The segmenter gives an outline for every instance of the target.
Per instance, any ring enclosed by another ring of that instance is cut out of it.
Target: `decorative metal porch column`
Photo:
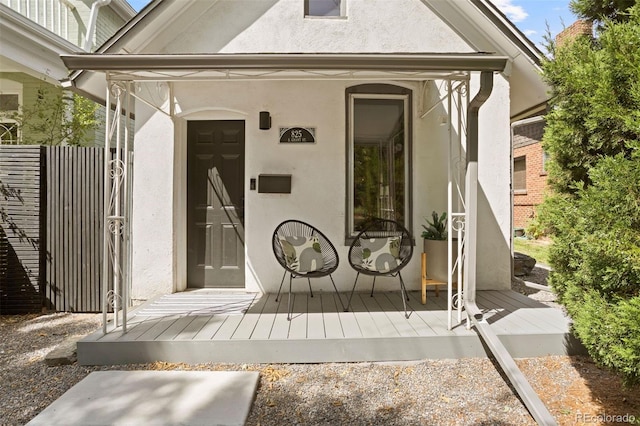
[[[451,331],[453,324],[453,310],[457,309],[457,321],[459,325],[462,321],[464,281],[463,266],[467,254],[465,232],[466,228],[465,193],[464,179],[467,167],[467,114],[469,103],[469,75],[444,80],[438,90],[446,93],[433,105],[420,115],[422,119],[433,111],[446,100],[447,120],[441,123],[447,125],[449,138],[448,142],[447,191],[447,231],[448,239],[447,262],[447,294],[448,328]],[[457,283],[457,293],[453,295],[453,287],[454,277]],[[457,240],[457,250],[454,254],[453,239]]]
[[[127,312],[130,302],[130,235],[130,198],[131,183],[130,162],[132,157],[130,153],[132,147],[130,134],[131,82],[126,81],[112,82],[107,73],[105,145],[104,149],[104,216],[103,220],[104,232],[103,239],[102,292],[103,332],[107,334],[108,312],[113,309],[113,328],[120,327],[120,311],[122,314],[122,330],[127,332]]]
[[[465,192],[464,177],[466,173],[466,154],[467,119],[469,84],[469,80],[460,80],[458,81],[448,81],[447,91],[448,95],[449,127],[449,152],[447,197],[448,237],[448,280],[447,285],[448,307],[448,329],[452,330],[452,310],[457,309],[457,319],[458,325],[462,320],[464,277],[462,265],[466,256],[465,219]],[[455,276],[457,284],[457,293],[453,295],[453,282]],[[453,239],[457,239],[457,253],[453,252]],[[451,127],[455,124],[455,133]]]

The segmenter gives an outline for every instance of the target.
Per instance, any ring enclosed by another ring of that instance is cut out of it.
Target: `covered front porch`
[[[430,289],[425,306],[420,303],[420,292],[409,292],[410,304],[413,310],[409,319],[405,319],[399,292],[355,293],[349,313],[343,312],[336,294],[332,292],[317,292],[312,299],[308,293],[293,293],[293,320],[287,321],[287,294],[282,295],[276,302],[276,295],[212,290],[196,290],[163,296],[138,307],[129,314],[128,330],[125,334],[120,326],[105,334],[100,330],[78,342],[78,362],[84,365],[99,365],[152,362],[156,361],[194,363],[219,362],[260,363],[372,362],[448,358],[485,357],[487,352],[476,331],[467,327],[466,319],[449,331],[447,321],[447,297],[442,293],[437,297]],[[569,332],[570,320],[558,309],[547,306],[513,291],[477,291],[477,304],[501,341],[513,357],[529,357],[574,353],[578,350]],[[343,301],[349,295],[342,292]]]
[[[394,100],[402,112],[397,120],[399,140],[377,154],[390,164],[387,180],[398,177],[398,185],[381,180],[374,194],[385,201],[392,187],[397,189],[397,206],[387,210],[387,202],[379,202],[376,211],[364,211],[379,217],[390,215],[403,221],[415,239],[420,231],[419,221],[432,209],[446,210],[449,220],[445,277],[433,277],[448,284],[449,293],[455,280],[461,285],[457,299],[474,302],[478,272],[481,289],[506,290],[510,276],[507,185],[481,185],[478,178],[479,110],[491,94],[496,78],[499,96],[508,93],[507,81],[497,74],[506,67],[507,57],[478,52],[465,54],[337,54],[76,55],[63,57],[72,70],[93,70],[92,79],[107,77],[106,103],[115,106],[106,119],[105,151],[128,152],[134,147],[129,120],[135,110],[135,180],[127,162],[119,158],[105,165],[105,227],[103,275],[103,313],[122,310],[123,332],[127,334],[130,317],[127,312],[132,300],[188,290],[198,286],[190,281],[202,270],[212,277],[234,270],[243,278],[233,285],[248,292],[271,293],[281,272],[269,254],[270,235],[277,223],[289,217],[307,219],[320,227],[337,244],[340,258],[346,258],[362,207],[354,202],[356,134],[355,99]],[[246,160],[239,160],[222,179],[224,165],[206,164],[203,174],[196,171],[197,146],[207,144],[188,134],[197,122],[236,121],[245,134],[236,145],[246,144]],[[326,130],[326,138],[307,149],[272,140],[275,130],[255,120],[265,113],[252,96],[255,89],[262,93],[260,101],[282,117],[297,117],[296,122],[320,123]],[[494,125],[485,134],[487,172],[494,181],[506,181],[508,173],[507,137]],[[294,185],[282,194],[256,191],[256,177],[283,172],[294,179]],[[290,98],[282,99],[282,93],[297,93],[297,98],[314,99],[327,107],[319,117],[314,108],[298,108]],[[419,283],[420,258],[416,255],[403,273],[410,282]],[[344,267],[336,271],[340,292],[351,288],[352,271]],[[196,218],[196,212],[224,211],[220,222],[210,223]],[[507,118],[507,108],[497,98],[486,112]],[[201,176],[206,190],[187,196],[194,188],[192,176]],[[228,193],[233,186],[241,189],[236,201]],[[386,291],[395,288],[391,280],[381,283]],[[327,172],[336,168],[348,170],[346,175]],[[316,182],[322,181],[331,190],[318,190]],[[482,251],[477,249],[477,235],[481,236]],[[398,152],[398,158],[387,159],[391,152]],[[482,216],[478,227],[478,203]],[[202,197],[208,204],[195,204]],[[449,330],[454,322],[447,318]],[[103,334],[109,329],[105,320]]]

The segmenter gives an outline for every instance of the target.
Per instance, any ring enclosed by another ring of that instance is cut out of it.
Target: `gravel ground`
[[[198,365],[157,363],[140,365],[85,367],[76,364],[54,367],[45,366],[44,359],[46,354],[68,337],[87,334],[99,327],[101,316],[94,314],[59,314],[0,317],[0,425],[21,425],[26,423],[62,394],[92,371],[115,370],[253,370],[261,373],[258,393],[248,421],[248,425],[277,425],[288,424],[313,425],[535,425],[526,409],[490,359],[434,360],[406,363],[277,364],[269,365],[202,364]],[[640,420],[640,389],[624,389],[615,375],[600,369],[584,357],[544,357],[518,360],[520,368],[560,424],[581,424],[580,419],[599,419],[592,416],[634,414]],[[536,290],[529,296],[540,299],[553,299],[547,292]],[[530,288],[518,281],[514,283],[514,290],[525,292]],[[524,279],[533,282],[533,276]],[[603,424],[596,421],[589,424]]]

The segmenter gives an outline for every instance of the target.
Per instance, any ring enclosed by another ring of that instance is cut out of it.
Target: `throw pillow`
[[[384,273],[388,272],[400,265],[401,261],[399,258],[400,245],[401,237],[385,237],[381,238],[360,239],[360,243],[362,248],[362,266],[366,269],[373,271]]]
[[[280,244],[285,255],[285,260],[288,267],[293,270],[302,274],[320,270],[324,265],[324,263],[318,238],[315,236],[308,237],[304,236],[288,236],[280,239]]]

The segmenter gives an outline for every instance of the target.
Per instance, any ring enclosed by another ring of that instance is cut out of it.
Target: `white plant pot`
[[[438,281],[447,282],[448,278],[447,270],[448,262],[448,244],[447,240],[435,240],[423,239],[424,244],[423,249],[427,256],[427,277]],[[453,265],[457,259],[458,247],[457,240],[453,239]],[[453,278],[453,282],[457,282],[457,272]]]

